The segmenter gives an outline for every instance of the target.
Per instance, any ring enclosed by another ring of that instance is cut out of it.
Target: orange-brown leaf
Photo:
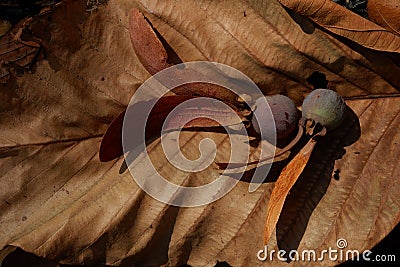
[[[106,162],[115,159],[123,154],[122,137],[122,131],[124,119],[126,111],[123,111],[116,117],[108,127],[106,132],[103,137],[100,147],[99,155],[100,161]],[[155,105],[149,115],[146,127],[146,139],[150,140],[160,134],[161,128],[167,116],[176,106],[189,99],[194,98],[190,96],[167,96],[160,99]],[[129,144],[132,149],[140,143]],[[147,105],[147,102],[140,102],[136,105]],[[140,142],[143,140],[132,140],[135,141]]]
[[[268,244],[270,238],[275,228],[287,196],[290,190],[296,182],[300,175],[304,169],[310,157],[316,142],[315,140],[311,139],[305,146],[291,161],[283,170],[276,182],[268,203],[267,213],[264,232],[264,244]]]
[[[158,38],[154,31],[149,23],[138,9],[135,8],[131,10],[130,23],[130,34],[133,47],[140,61],[143,65],[150,73],[150,74],[154,74],[172,65],[167,63],[168,55],[161,42]]]

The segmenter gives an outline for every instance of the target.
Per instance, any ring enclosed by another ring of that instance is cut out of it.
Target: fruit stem
[[[270,160],[271,160],[284,154],[295,146],[299,141],[303,135],[304,133],[304,126],[300,121],[297,134],[291,142],[287,145],[279,152],[277,154],[253,161],[246,163],[215,163],[218,165],[219,169],[232,169],[251,165],[256,164]]]
[[[318,124],[314,122],[316,121],[309,119],[303,118],[300,119],[299,124],[297,135],[293,139],[293,140],[280,151],[277,154],[253,161],[246,163],[216,163],[220,169],[231,169],[243,167],[265,162],[269,160],[273,160],[268,163],[272,163],[274,159],[284,154],[295,146],[300,140],[304,134],[311,136],[321,135],[320,136],[325,135],[327,131],[325,127],[321,128],[316,126],[321,126]],[[322,129],[316,133],[316,128],[317,128]]]

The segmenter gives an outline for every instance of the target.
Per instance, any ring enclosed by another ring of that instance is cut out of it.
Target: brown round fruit
[[[300,114],[293,101],[287,96],[277,94],[277,95],[268,96],[262,97],[256,100],[253,115],[252,122],[254,129],[257,133],[261,133],[262,137],[267,140],[271,140],[276,132],[276,139],[278,140],[286,138],[292,134],[297,127]],[[271,113],[268,111],[271,110]]]

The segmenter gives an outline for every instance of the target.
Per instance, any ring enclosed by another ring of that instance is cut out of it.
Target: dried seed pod
[[[304,118],[311,119],[319,123],[324,126],[329,130],[332,130],[339,126],[342,121],[345,110],[346,105],[342,97],[335,92],[331,90],[327,89],[317,89],[313,91],[304,99],[302,107],[302,115]]]
[[[260,134],[260,128],[264,129],[263,130],[263,138],[268,140],[272,136],[274,131],[276,131],[276,136],[278,140],[286,138],[292,134],[297,127],[298,122],[299,118],[299,112],[296,107],[293,101],[289,97],[282,95],[276,94],[278,95],[266,96],[264,101],[263,97],[256,100],[255,104],[254,115],[252,119],[252,123],[255,131]],[[269,116],[269,112],[268,109],[270,109],[273,117]],[[273,125],[271,120],[273,120],[275,124],[275,128],[270,126]]]

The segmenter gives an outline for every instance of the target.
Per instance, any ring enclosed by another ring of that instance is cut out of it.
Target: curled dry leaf
[[[140,61],[146,69],[150,74],[154,74],[172,65],[167,63],[168,55],[161,42],[151,27],[148,21],[146,21],[142,13],[138,9],[134,8],[131,12],[130,21],[130,34],[132,42],[133,47]]]
[[[316,144],[316,136],[322,136],[326,134],[326,128],[322,128],[319,132],[315,133],[304,147],[300,151],[289,163],[282,171],[278,178],[276,182],[268,203],[267,213],[264,231],[264,244],[268,244],[271,236],[276,226],[283,207],[287,196],[289,192],[300,176],[309,160],[310,157]],[[309,128],[309,125],[306,125],[306,132],[314,133],[314,126]]]
[[[299,126],[298,129],[296,136],[284,147],[272,156],[269,156],[265,157],[245,163],[223,163],[217,162],[218,167],[221,169],[225,169],[238,168],[240,167],[252,165],[260,163],[266,163],[267,161],[272,162],[279,157],[284,154],[291,150],[301,139],[303,136],[304,131],[303,127]]]
[[[400,36],[394,34],[390,31],[362,17],[331,1],[315,0],[279,0],[279,2],[286,7],[291,9],[298,13],[311,19],[321,26],[334,33],[349,39],[365,47],[381,51],[396,52],[400,52]]]
[[[100,147],[99,156],[101,162],[109,161],[123,155],[122,137],[122,133],[124,118],[127,111],[121,112],[111,123],[108,127],[103,137]],[[178,105],[187,100],[193,98],[189,96],[167,96],[162,98],[157,102],[149,115],[146,132],[146,139],[150,140],[160,135],[161,129],[166,118],[171,111]],[[146,105],[149,101],[145,102],[140,102],[136,105]],[[132,148],[136,147],[136,144],[131,144]],[[143,140],[134,140],[140,142]]]
[[[368,15],[371,20],[390,31],[395,34],[400,35],[400,0],[388,0],[384,1],[374,0],[369,0],[367,8],[368,8]]]

